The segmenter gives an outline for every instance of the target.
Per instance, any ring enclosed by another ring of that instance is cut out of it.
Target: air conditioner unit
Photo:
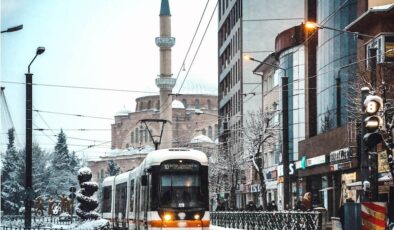
[[[366,47],[367,49],[367,65],[369,68],[369,60],[372,58],[370,53],[369,50],[375,48],[376,50],[377,64],[388,63],[394,63],[394,34],[381,34],[369,42]]]

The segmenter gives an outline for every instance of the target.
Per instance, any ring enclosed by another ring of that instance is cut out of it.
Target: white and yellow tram
[[[178,148],[153,151],[148,154],[140,166],[133,170],[119,175],[105,178],[102,185],[102,196],[101,209],[103,218],[108,219],[115,229],[209,229],[210,222],[209,215],[208,176],[208,160],[206,154],[198,150]]]

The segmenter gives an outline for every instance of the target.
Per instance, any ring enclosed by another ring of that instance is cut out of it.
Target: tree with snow
[[[279,139],[279,135],[280,133],[278,129],[279,123],[274,122],[275,115],[276,111],[268,111],[266,112],[261,109],[255,112],[249,112],[246,117],[245,121],[244,132],[244,136],[247,149],[251,156],[253,167],[258,175],[260,179],[260,196],[264,210],[267,208],[267,195],[265,178],[264,167],[267,166],[265,161],[268,156],[268,153],[274,151],[275,144]]]
[[[98,200],[93,197],[94,193],[98,190],[98,184],[95,182],[91,182],[92,174],[90,168],[86,167],[82,167],[78,172],[78,178],[79,184],[81,189],[77,191],[76,197],[79,203],[77,206],[76,211],[77,215],[83,220],[95,220],[99,219],[100,215],[94,211],[98,206]]]
[[[106,172],[109,176],[113,176],[118,175],[121,171],[119,165],[113,160],[112,160],[108,161],[108,163],[107,172]]]
[[[58,135],[58,137],[54,152],[52,154],[52,158],[50,164],[49,170],[50,172],[48,185],[47,189],[49,194],[54,195],[59,194],[63,194],[68,192],[69,188],[77,185],[77,181],[75,175],[77,172],[78,164],[78,160],[74,152],[70,153],[68,149],[67,143],[67,139],[65,134],[62,129]]]
[[[18,151],[14,145],[15,138],[14,133],[14,129],[10,129],[8,132],[8,136],[9,144],[8,142],[6,153],[2,161],[1,184],[2,182],[1,199],[2,199],[1,206],[2,211],[6,214],[18,214],[19,210],[23,205],[22,201],[24,200],[23,193],[24,195],[24,177],[25,173],[24,166],[24,157],[20,151]]]

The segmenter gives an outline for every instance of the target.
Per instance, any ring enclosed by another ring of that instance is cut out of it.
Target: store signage
[[[254,193],[260,192],[261,188],[260,184],[252,184],[251,187],[251,192]]]
[[[277,170],[272,170],[274,171],[268,171],[266,174],[266,179],[269,180],[273,179],[277,179]]]
[[[277,171],[278,177],[280,177],[284,175],[283,169],[283,165],[279,165],[278,167],[277,165]],[[294,163],[290,163],[289,166],[289,175],[293,175],[295,171],[295,165]]]
[[[326,155],[322,155],[320,156],[319,156],[307,159],[307,165],[305,166],[309,167],[312,166],[326,163]]]
[[[344,170],[348,169],[352,167],[351,161],[349,161],[347,162],[339,163],[335,164],[331,164],[330,167],[330,169],[331,171]]]
[[[353,156],[352,152],[351,152],[350,148],[345,148],[338,150],[334,151],[329,154],[329,160],[330,164],[334,164],[339,162],[350,161]]]

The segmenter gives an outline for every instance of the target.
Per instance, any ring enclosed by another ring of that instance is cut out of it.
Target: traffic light
[[[381,135],[380,130],[383,126],[383,120],[379,113],[383,108],[383,102],[382,98],[376,95],[369,95],[365,98],[364,103],[364,111],[366,115],[366,118],[364,119],[364,123],[363,123],[365,131],[365,135],[363,136],[363,140],[367,147],[370,148],[375,146],[383,140],[382,133]]]

